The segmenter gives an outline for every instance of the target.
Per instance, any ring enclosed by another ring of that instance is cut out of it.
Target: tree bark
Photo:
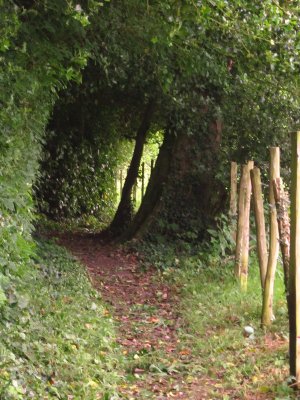
[[[119,235],[127,226],[131,220],[132,212],[132,201],[131,196],[132,190],[137,178],[141,160],[143,154],[143,150],[146,139],[147,133],[150,127],[152,117],[154,112],[155,104],[153,99],[148,102],[140,127],[137,132],[134,151],[124,184],[119,205],[113,220],[110,225],[109,230],[113,235]]]

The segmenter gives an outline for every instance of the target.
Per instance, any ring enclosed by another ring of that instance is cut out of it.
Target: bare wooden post
[[[144,197],[145,187],[145,164],[143,161],[142,166],[142,185],[141,189],[142,197],[141,195],[142,199]]]
[[[269,251],[269,255],[265,283],[263,299],[262,320],[262,326],[269,326],[274,318],[273,313],[273,303],[274,285],[276,268],[279,250],[279,239],[277,217],[273,186],[273,181],[280,177],[280,151],[279,147],[270,147],[270,182],[269,193],[270,215],[270,228]]]
[[[115,180],[115,185],[117,196],[118,194],[118,182],[119,178],[118,175],[119,175],[118,171],[116,171]]]
[[[123,186],[123,172],[124,171],[120,170],[120,195],[121,197]]]
[[[151,170],[150,174],[152,174],[154,167],[154,161],[155,160],[151,159],[150,172]]]
[[[238,167],[236,162],[231,162],[231,177],[230,196],[230,207],[229,214],[231,218],[235,218],[237,214],[237,177]]]
[[[291,237],[290,260],[289,294],[290,300],[289,305],[290,341],[290,375],[294,377],[296,386],[296,388],[300,389],[300,131],[292,135],[292,165],[291,194]]]
[[[249,249],[250,223],[250,215],[251,193],[251,184],[250,171],[253,169],[254,163],[253,161],[249,161],[247,165],[248,169],[247,170],[247,184],[245,202],[245,220],[243,238],[242,252],[241,263],[241,270],[240,281],[242,291],[247,291],[248,275],[248,271]]]
[[[236,244],[235,265],[235,275],[237,279],[240,279],[241,269],[241,259],[243,240],[243,236],[245,220],[245,207],[244,207],[247,188],[247,174],[248,166],[243,164],[242,169],[239,191],[238,209],[237,230]]]
[[[268,259],[267,243],[266,238],[265,223],[264,210],[260,169],[256,167],[250,171],[251,176],[252,188],[253,192],[254,206],[256,228],[257,248],[258,258],[259,262],[260,274],[262,290],[264,290],[265,279],[266,275]]]
[[[137,199],[137,183],[135,183],[133,187],[133,199],[134,207],[136,207]]]
[[[240,280],[241,288],[246,291],[247,285],[248,265],[249,243],[249,223],[250,211],[251,189],[250,171],[253,167],[253,161],[249,161],[247,165],[243,165],[242,170],[242,174],[240,184],[239,197],[238,210],[237,233],[235,264],[235,276]]]
[[[278,178],[273,181],[273,187],[277,213],[277,217],[279,232],[280,245],[282,256],[284,275],[285,286],[287,297],[287,301],[289,305],[288,295],[289,291],[288,285],[289,279],[290,251],[290,221],[288,212],[290,203],[288,193],[284,190],[282,180]]]

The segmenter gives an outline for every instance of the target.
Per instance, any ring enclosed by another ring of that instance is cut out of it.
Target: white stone
[[[249,326],[245,326],[244,329],[243,333],[245,337],[249,337],[253,335],[254,335],[254,331],[253,327]]]

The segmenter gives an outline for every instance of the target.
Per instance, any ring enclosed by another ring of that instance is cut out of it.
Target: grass
[[[117,389],[123,364],[121,352],[115,343],[114,323],[97,292],[93,289],[84,270],[66,251],[51,243],[40,243],[38,250],[38,260],[30,272],[24,275],[24,279],[18,290],[18,298],[12,298],[10,306],[2,310],[1,324],[0,355],[0,398],[5,400],[26,399],[82,399],[89,400],[118,398]]]
[[[192,271],[191,269],[178,271],[175,275],[175,282],[183,286],[183,296],[182,309],[189,328],[189,334],[182,332],[182,341],[192,347],[198,363],[194,367],[194,373],[199,372],[209,375],[216,383],[216,392],[212,391],[213,398],[218,398],[218,385],[229,391],[233,389],[241,399],[253,393],[268,393],[268,398],[281,400],[294,398],[293,391],[287,386],[288,372],[288,324],[282,272],[277,272],[275,288],[274,307],[276,319],[268,332],[263,331],[260,326],[261,300],[261,293],[258,269],[256,263],[252,262],[247,293],[241,292],[233,276],[233,266],[206,268]],[[255,333],[254,339],[250,339],[243,336],[244,326],[253,326]]]

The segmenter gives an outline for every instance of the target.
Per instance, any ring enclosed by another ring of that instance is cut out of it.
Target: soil
[[[64,246],[85,265],[93,285],[100,291],[105,302],[110,304],[113,316],[118,323],[117,341],[122,346],[124,357],[130,358],[132,367],[130,371],[126,371],[127,378],[119,388],[120,394],[126,399],[155,399],[159,400],[172,399],[200,400],[211,399],[241,399],[236,390],[224,388],[222,378],[210,377],[201,371],[201,366],[195,374],[195,364],[199,365],[199,360],[195,360],[192,349],[184,347],[180,339],[180,332],[188,329],[179,311],[180,289],[165,282],[155,268],[145,270],[139,265],[139,261],[135,254],[126,253],[121,247],[106,243],[96,236],[79,234],[65,234],[59,236],[59,243]],[[248,394],[243,399],[271,399],[267,394]]]

